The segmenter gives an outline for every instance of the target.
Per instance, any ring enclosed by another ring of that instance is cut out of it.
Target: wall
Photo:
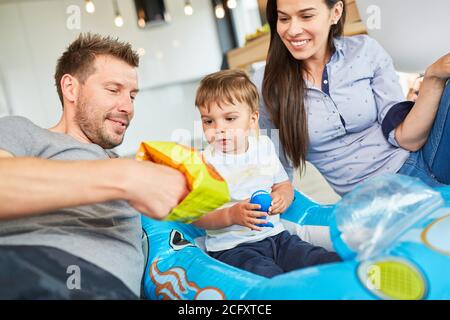
[[[0,1],[0,79],[3,84],[4,100],[8,102],[8,108],[12,114],[26,116],[42,127],[50,127],[57,122],[61,114],[61,109],[54,84],[53,75],[57,59],[67,45],[81,32],[90,31],[117,36],[122,40],[130,42],[136,49],[141,48],[145,50],[139,70],[140,92],[136,101],[136,116],[129,128],[124,143],[116,150],[121,154],[133,154],[141,140],[150,139],[169,140],[175,129],[182,128],[192,131],[194,121],[197,117],[194,107],[195,90],[201,77],[220,68],[222,59],[210,1],[206,0],[193,0],[194,16],[185,16],[183,9],[183,2],[179,0],[166,0],[166,6],[172,20],[164,25],[143,29],[138,28],[133,0],[119,0],[118,5],[125,22],[123,28],[118,28],[113,24],[114,14],[112,0],[94,0],[96,8],[95,14],[88,14],[84,9],[84,2],[80,0],[46,1]],[[67,26],[67,20],[73,12],[66,13],[70,5],[80,6],[80,29],[71,30]]]
[[[367,26],[367,31],[369,35],[377,40],[386,50],[394,60],[396,70],[404,72],[422,72],[437,59],[448,53],[450,49],[448,32],[450,28],[450,0],[435,0],[431,1],[417,0],[355,0],[362,20]]]

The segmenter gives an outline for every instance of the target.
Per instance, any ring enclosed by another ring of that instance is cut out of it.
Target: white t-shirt
[[[228,184],[232,201],[224,205],[221,208],[229,207],[240,201],[250,198],[255,191],[264,190],[270,193],[274,184],[280,183],[288,180],[288,177],[276,153],[274,143],[266,136],[255,137],[251,136],[248,139],[249,145],[248,149],[245,153],[239,154],[226,154],[216,150],[212,146],[208,146],[203,153],[206,161],[212,164],[225,180]],[[219,251],[231,249],[242,243],[251,242],[256,242],[277,234],[285,230],[283,225],[281,224],[279,214],[267,217],[268,222],[272,223],[274,227],[265,227],[260,231],[255,231],[239,225],[233,225],[222,229],[214,230],[206,230],[206,239],[205,244],[207,251]]]

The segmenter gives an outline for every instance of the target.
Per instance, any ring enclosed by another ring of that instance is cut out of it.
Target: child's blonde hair
[[[212,104],[216,103],[220,106],[223,104],[235,104],[237,102],[247,104],[252,113],[259,110],[259,95],[256,87],[250,80],[246,73],[240,70],[223,70],[211,74],[202,79],[202,80],[196,94],[195,104],[198,108],[202,107],[206,107],[209,112]]]

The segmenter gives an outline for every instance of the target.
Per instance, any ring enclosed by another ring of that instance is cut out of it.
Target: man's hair
[[[57,90],[61,102],[63,105],[63,96],[61,86],[61,79],[65,74],[69,74],[75,77],[83,84],[89,76],[95,72],[95,58],[100,55],[108,55],[119,59],[127,63],[133,67],[138,67],[139,63],[139,55],[134,51],[129,43],[121,42],[116,38],[89,33],[83,34],[81,33],[78,38],[69,45],[66,50],[58,60],[54,77]]]
[[[252,112],[258,111],[259,103],[259,95],[256,87],[250,80],[246,73],[240,70],[223,70],[209,75],[202,79],[196,95],[195,104],[198,108],[202,107],[206,107],[209,111],[212,104],[216,103],[220,106],[223,104],[235,104],[237,102],[247,104]]]

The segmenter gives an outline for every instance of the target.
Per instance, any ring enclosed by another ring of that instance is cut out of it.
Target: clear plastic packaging
[[[346,245],[357,254],[357,260],[363,260],[379,255],[412,226],[443,205],[444,201],[439,193],[426,185],[418,179],[396,174],[385,174],[366,181],[357,186],[353,191],[346,195],[342,199],[336,206],[335,211],[337,228],[341,234],[341,238]]]

